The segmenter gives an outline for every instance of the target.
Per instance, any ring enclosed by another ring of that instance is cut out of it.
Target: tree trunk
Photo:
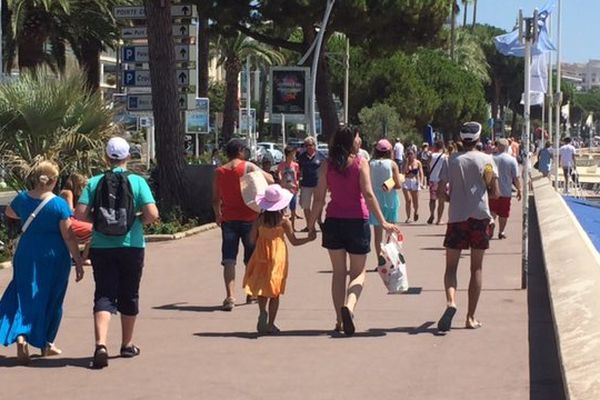
[[[3,60],[2,71],[9,74],[13,67],[16,54],[16,44],[12,29],[11,30],[12,12],[8,7],[8,3],[5,1],[1,2],[2,24],[2,29],[1,33],[4,40],[3,53]]]
[[[462,0],[463,10],[463,28],[466,28],[467,22],[467,10],[468,12],[467,0]]]
[[[239,107],[238,98],[238,76],[241,70],[241,65],[239,60],[228,59],[225,64],[226,76],[226,88],[224,110],[222,133],[224,143],[227,143],[233,136],[235,128],[235,122]]]
[[[22,71],[28,69],[34,69],[44,63],[45,57],[44,44],[49,36],[49,23],[47,19],[51,17],[44,10],[29,9],[25,11],[24,24],[21,34],[17,39],[19,69]]]
[[[199,25],[198,56],[199,61],[198,70],[198,91],[199,97],[208,97],[209,79],[209,34],[208,25],[209,23],[208,18],[199,18]]]
[[[476,23],[477,5],[477,0],[474,0],[473,9],[472,30],[473,28],[474,30]]]
[[[79,63],[86,75],[86,86],[94,92],[98,90],[100,85],[100,56],[102,45],[99,41],[92,39],[90,40],[85,40],[80,43],[80,57]]]
[[[264,125],[264,119],[266,110],[267,102],[267,97],[268,81],[267,77],[268,71],[264,66],[260,66],[260,87],[259,108],[257,111],[257,118],[258,130],[261,134],[265,133]]]
[[[165,215],[179,207],[185,211],[190,210],[185,201],[189,201],[188,188],[184,178],[184,136],[181,132],[180,112],[178,102],[179,96],[176,84],[175,50],[172,35],[171,0],[156,1],[152,0],[145,0],[145,6],[147,19],[151,82],[153,111],[156,131],[156,154],[158,170],[158,202],[161,212]]]
[[[335,133],[339,126],[339,121],[335,104],[334,102],[328,63],[327,57],[323,57],[324,51],[323,49],[320,62],[318,64],[316,88],[316,98],[322,123],[322,137],[320,141],[328,142],[330,137]]]
[[[453,61],[454,60],[454,56],[456,39],[456,7],[455,0],[450,0],[451,8],[451,34],[450,41],[451,39],[450,48],[450,57]]]

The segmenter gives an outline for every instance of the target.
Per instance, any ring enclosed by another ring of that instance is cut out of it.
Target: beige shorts
[[[313,202],[313,198],[314,192],[316,188],[314,187],[301,187],[299,204],[301,208],[305,210],[309,210],[312,208]]]

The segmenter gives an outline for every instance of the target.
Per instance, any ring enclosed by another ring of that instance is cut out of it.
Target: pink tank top
[[[327,207],[326,216],[331,218],[350,219],[361,219],[368,220],[369,214],[365,200],[361,193],[360,184],[360,165],[362,158],[357,155],[343,173],[338,172],[331,164],[328,164],[327,175],[327,181],[331,196],[331,200]]]

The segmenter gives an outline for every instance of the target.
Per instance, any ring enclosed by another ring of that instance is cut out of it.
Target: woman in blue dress
[[[62,305],[66,291],[71,263],[71,252],[76,264],[76,281],[82,280],[83,274],[83,260],[79,253],[76,239],[70,228],[71,211],[65,201],[52,193],[58,179],[58,169],[55,163],[43,161],[33,168],[30,177],[33,189],[19,194],[6,209],[6,215],[10,218],[19,219],[23,225],[35,210],[45,199],[50,198],[33,219],[19,240],[13,261],[13,279],[9,284],[0,300],[0,343],[6,347],[17,342],[17,358],[22,363],[29,363],[29,354],[28,343],[42,350],[42,356],[58,355],[62,352],[54,345],[62,315]]]
[[[400,202],[397,190],[401,188],[401,179],[399,169],[397,165],[392,159],[392,144],[386,139],[380,139],[376,145],[373,158],[370,162],[370,168],[372,187],[386,222],[394,224],[398,222]],[[378,222],[374,214],[370,212],[369,223],[373,226],[374,234],[374,245],[376,253],[378,257],[378,264],[383,265],[386,261],[381,255],[381,243],[383,239],[383,228]]]

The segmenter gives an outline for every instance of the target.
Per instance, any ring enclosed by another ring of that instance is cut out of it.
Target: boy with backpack
[[[144,261],[144,243],[143,224],[152,224],[159,216],[155,201],[148,185],[144,178],[127,172],[127,163],[129,159],[129,145],[124,138],[114,137],[108,141],[106,149],[106,160],[110,169],[101,175],[93,176],[79,198],[75,213],[78,219],[93,222],[93,227],[90,256],[92,263],[95,283],[94,306],[95,348],[92,367],[98,369],[108,366],[107,337],[111,315],[120,312],[123,336],[120,351],[121,357],[130,358],[140,354],[140,350],[132,341],[134,327],[138,311],[139,287]]]

